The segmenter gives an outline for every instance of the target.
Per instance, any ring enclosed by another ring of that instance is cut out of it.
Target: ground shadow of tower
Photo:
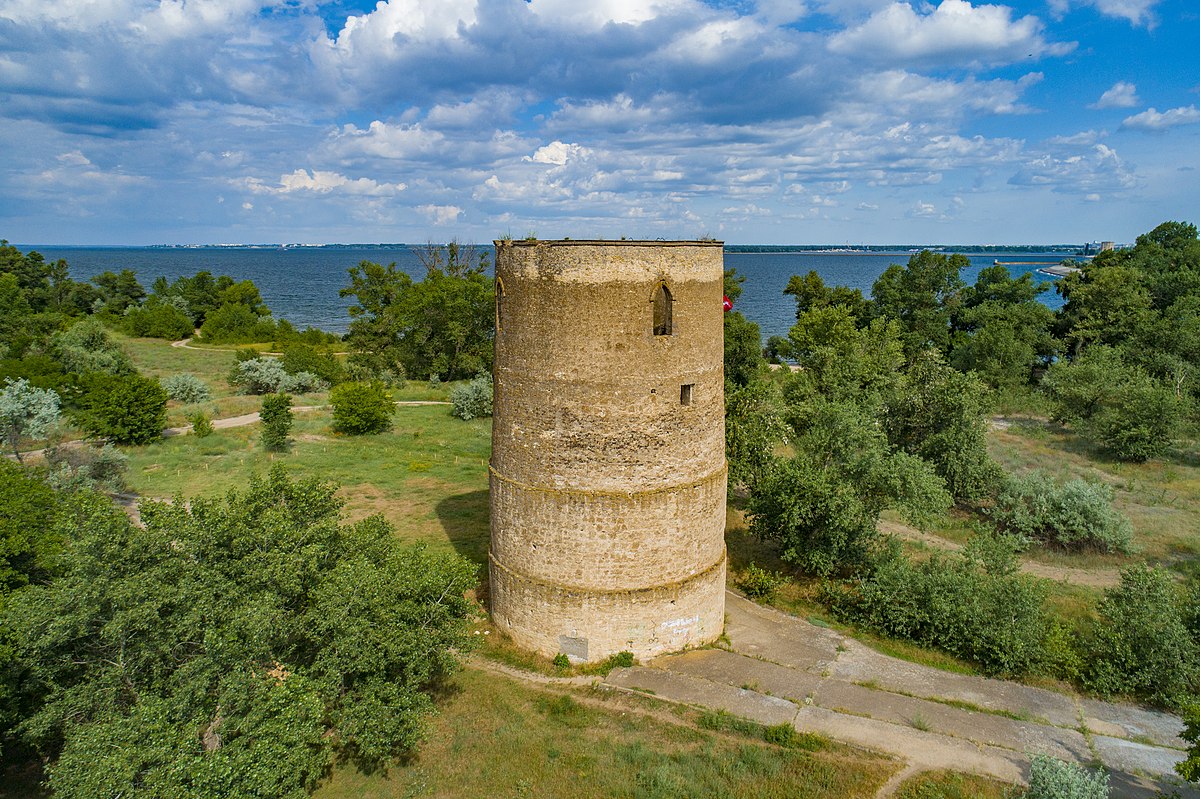
[[[724,456],[722,245],[716,242],[603,241],[496,241],[496,339],[493,450],[490,472],[491,540],[489,563],[492,618],[519,644],[547,655],[563,652],[576,661],[596,661],[625,649],[642,658],[712,641],[721,633],[724,611],[726,470]]]

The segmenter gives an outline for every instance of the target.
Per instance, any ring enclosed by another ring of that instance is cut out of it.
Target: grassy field
[[[415,757],[383,774],[365,775],[349,767],[337,770],[331,781],[315,794],[321,799],[347,799],[496,797],[500,799],[535,797],[674,799],[724,797],[743,799],[871,797],[898,766],[895,761],[832,743],[818,743],[816,751],[780,748],[749,737],[703,729],[696,725],[696,715],[649,699],[582,688],[569,693],[535,687],[484,671],[468,670],[455,679],[454,690],[444,697],[427,739]]]

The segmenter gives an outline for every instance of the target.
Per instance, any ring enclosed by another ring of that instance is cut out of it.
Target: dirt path
[[[1053,581],[1094,588],[1109,588],[1120,584],[1120,570],[1112,567],[1086,569],[1048,564],[1030,560],[1021,561],[1019,570],[1024,573]],[[892,534],[903,539],[920,543],[936,550],[956,552],[963,550],[962,545],[933,534],[921,531],[904,524],[891,521],[881,520],[877,528],[882,532]]]
[[[197,347],[191,346],[192,336],[181,340],[170,342],[170,347],[207,352],[217,352],[222,351],[210,348],[202,347]],[[282,352],[261,351],[259,355],[278,356],[282,356]]]

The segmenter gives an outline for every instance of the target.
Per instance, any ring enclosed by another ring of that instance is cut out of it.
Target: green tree
[[[93,373],[85,378],[85,394],[82,401],[84,407],[81,422],[93,434],[108,438],[119,444],[147,444],[159,439],[165,426],[168,395],[158,381],[137,374],[117,376]]]
[[[98,287],[100,295],[100,307],[94,307],[93,311],[120,316],[129,308],[138,306],[147,295],[132,270],[125,269],[118,273],[107,271],[93,278],[92,282]]]
[[[724,336],[724,376],[733,386],[745,386],[765,372],[766,364],[762,350],[761,332],[758,325],[746,319],[739,311],[732,310],[725,313],[723,322]],[[735,303],[742,293],[742,284],[746,278],[737,274],[735,269],[731,268],[724,271],[723,286],[724,295]]]
[[[354,435],[380,433],[390,429],[396,409],[393,397],[381,381],[373,381],[368,383],[354,382],[341,383],[330,392],[334,430]]]
[[[901,326],[905,352],[909,359],[930,348],[937,348],[944,353],[949,350],[951,317],[959,307],[964,284],[959,275],[961,270],[969,265],[969,259],[961,254],[950,255],[924,250],[910,257],[906,266],[893,264],[878,278],[872,288],[872,297],[875,311],[879,316],[897,321]]]
[[[1187,758],[1176,765],[1176,772],[1186,780],[1193,782],[1200,782],[1200,703],[1193,703],[1184,708],[1182,715],[1185,723],[1185,730],[1179,735],[1189,745]]]
[[[464,379],[490,369],[494,334],[494,288],[485,274],[486,254],[475,259],[472,251],[453,242],[445,248],[431,246],[420,252],[427,273],[419,283],[392,265],[385,267],[366,261],[350,269],[351,284],[339,293],[344,297],[354,297],[357,303],[348,309],[352,319],[346,339],[353,351],[352,361],[380,376],[386,372],[424,379],[435,375],[442,380]]]
[[[262,426],[262,441],[265,449],[269,451],[284,451],[287,447],[289,434],[293,423],[292,398],[286,394],[267,394],[263,399],[260,415]]]
[[[57,528],[69,541],[59,579],[18,592],[2,616],[40,683],[45,702],[24,723],[25,736],[50,757],[49,782],[56,796],[301,797],[314,788],[338,756],[374,769],[414,750],[434,709],[432,696],[472,644],[467,624],[474,611],[464,592],[474,584],[476,567],[455,556],[397,547],[393,531],[379,516],[344,526],[334,486],[310,480],[292,481],[280,468],[219,500],[142,504],[143,529],[135,526],[105,498],[85,493],[73,497]]]
[[[782,293],[795,297],[797,305],[796,314],[798,319],[808,311],[838,304],[846,308],[859,326],[867,323],[872,317],[869,301],[865,299],[860,290],[841,286],[828,287],[818,273],[810,270],[805,276],[793,275]]]
[[[960,501],[978,500],[993,491],[1003,472],[988,454],[986,444],[987,389],[975,376],[961,373],[948,366],[933,352],[920,355],[899,381],[892,395],[887,399],[883,419],[884,428],[892,445],[929,462],[944,480],[951,496]]]
[[[129,356],[121,346],[113,341],[108,332],[99,321],[89,318],[78,321],[68,329],[54,335],[51,341],[52,350],[67,372],[82,374],[97,372],[113,375],[131,375],[136,371]]]
[[[863,408],[847,402],[814,401],[810,404],[803,427],[798,428],[791,444],[796,453],[792,458],[779,461],[756,484],[747,504],[751,531],[764,540],[778,543],[782,559],[814,574],[827,575],[866,564],[878,536],[877,526],[881,510],[895,508],[918,525],[946,511],[950,501],[943,482],[923,460],[902,452],[892,452],[874,419]]]
[[[0,392],[0,431],[18,461],[23,463],[19,446],[22,439],[46,439],[54,429],[60,418],[60,399],[58,394],[52,390],[33,387],[28,381],[22,378],[15,381],[6,380],[4,388]]]
[[[784,404],[781,391],[776,383],[766,380],[756,380],[745,386],[733,388],[725,393],[726,406],[725,433],[730,487],[744,486],[752,490],[775,463],[775,448],[788,440],[789,429],[784,418]]]
[[[1132,695],[1170,707],[1184,706],[1200,689],[1200,648],[1187,626],[1178,590],[1168,572],[1140,564],[1121,571],[1121,585],[1107,590],[1098,608],[1099,620],[1091,634],[1089,668],[1084,677],[1085,687],[1103,694],[1121,694]]]
[[[829,399],[841,399],[862,404],[875,404],[892,391],[904,358],[900,327],[895,321],[877,319],[860,329],[852,313],[845,305],[831,305],[804,312],[789,332],[789,353],[801,368],[791,381],[789,392],[793,397],[797,395],[819,396]]]
[[[1073,356],[1090,346],[1098,344],[1117,345],[1134,339],[1155,321],[1150,293],[1144,285],[1140,271],[1121,265],[1111,265],[1099,259],[1058,281],[1056,288],[1065,299],[1058,323],[1059,331]]]

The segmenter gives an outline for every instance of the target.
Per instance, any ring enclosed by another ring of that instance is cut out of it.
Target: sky
[[[0,0],[0,239],[29,244],[375,243],[518,238],[718,238],[731,243],[859,244],[1128,242],[1166,219],[1200,222],[1200,5],[1192,0],[1034,0],[1003,5],[954,0],[303,0]]]

